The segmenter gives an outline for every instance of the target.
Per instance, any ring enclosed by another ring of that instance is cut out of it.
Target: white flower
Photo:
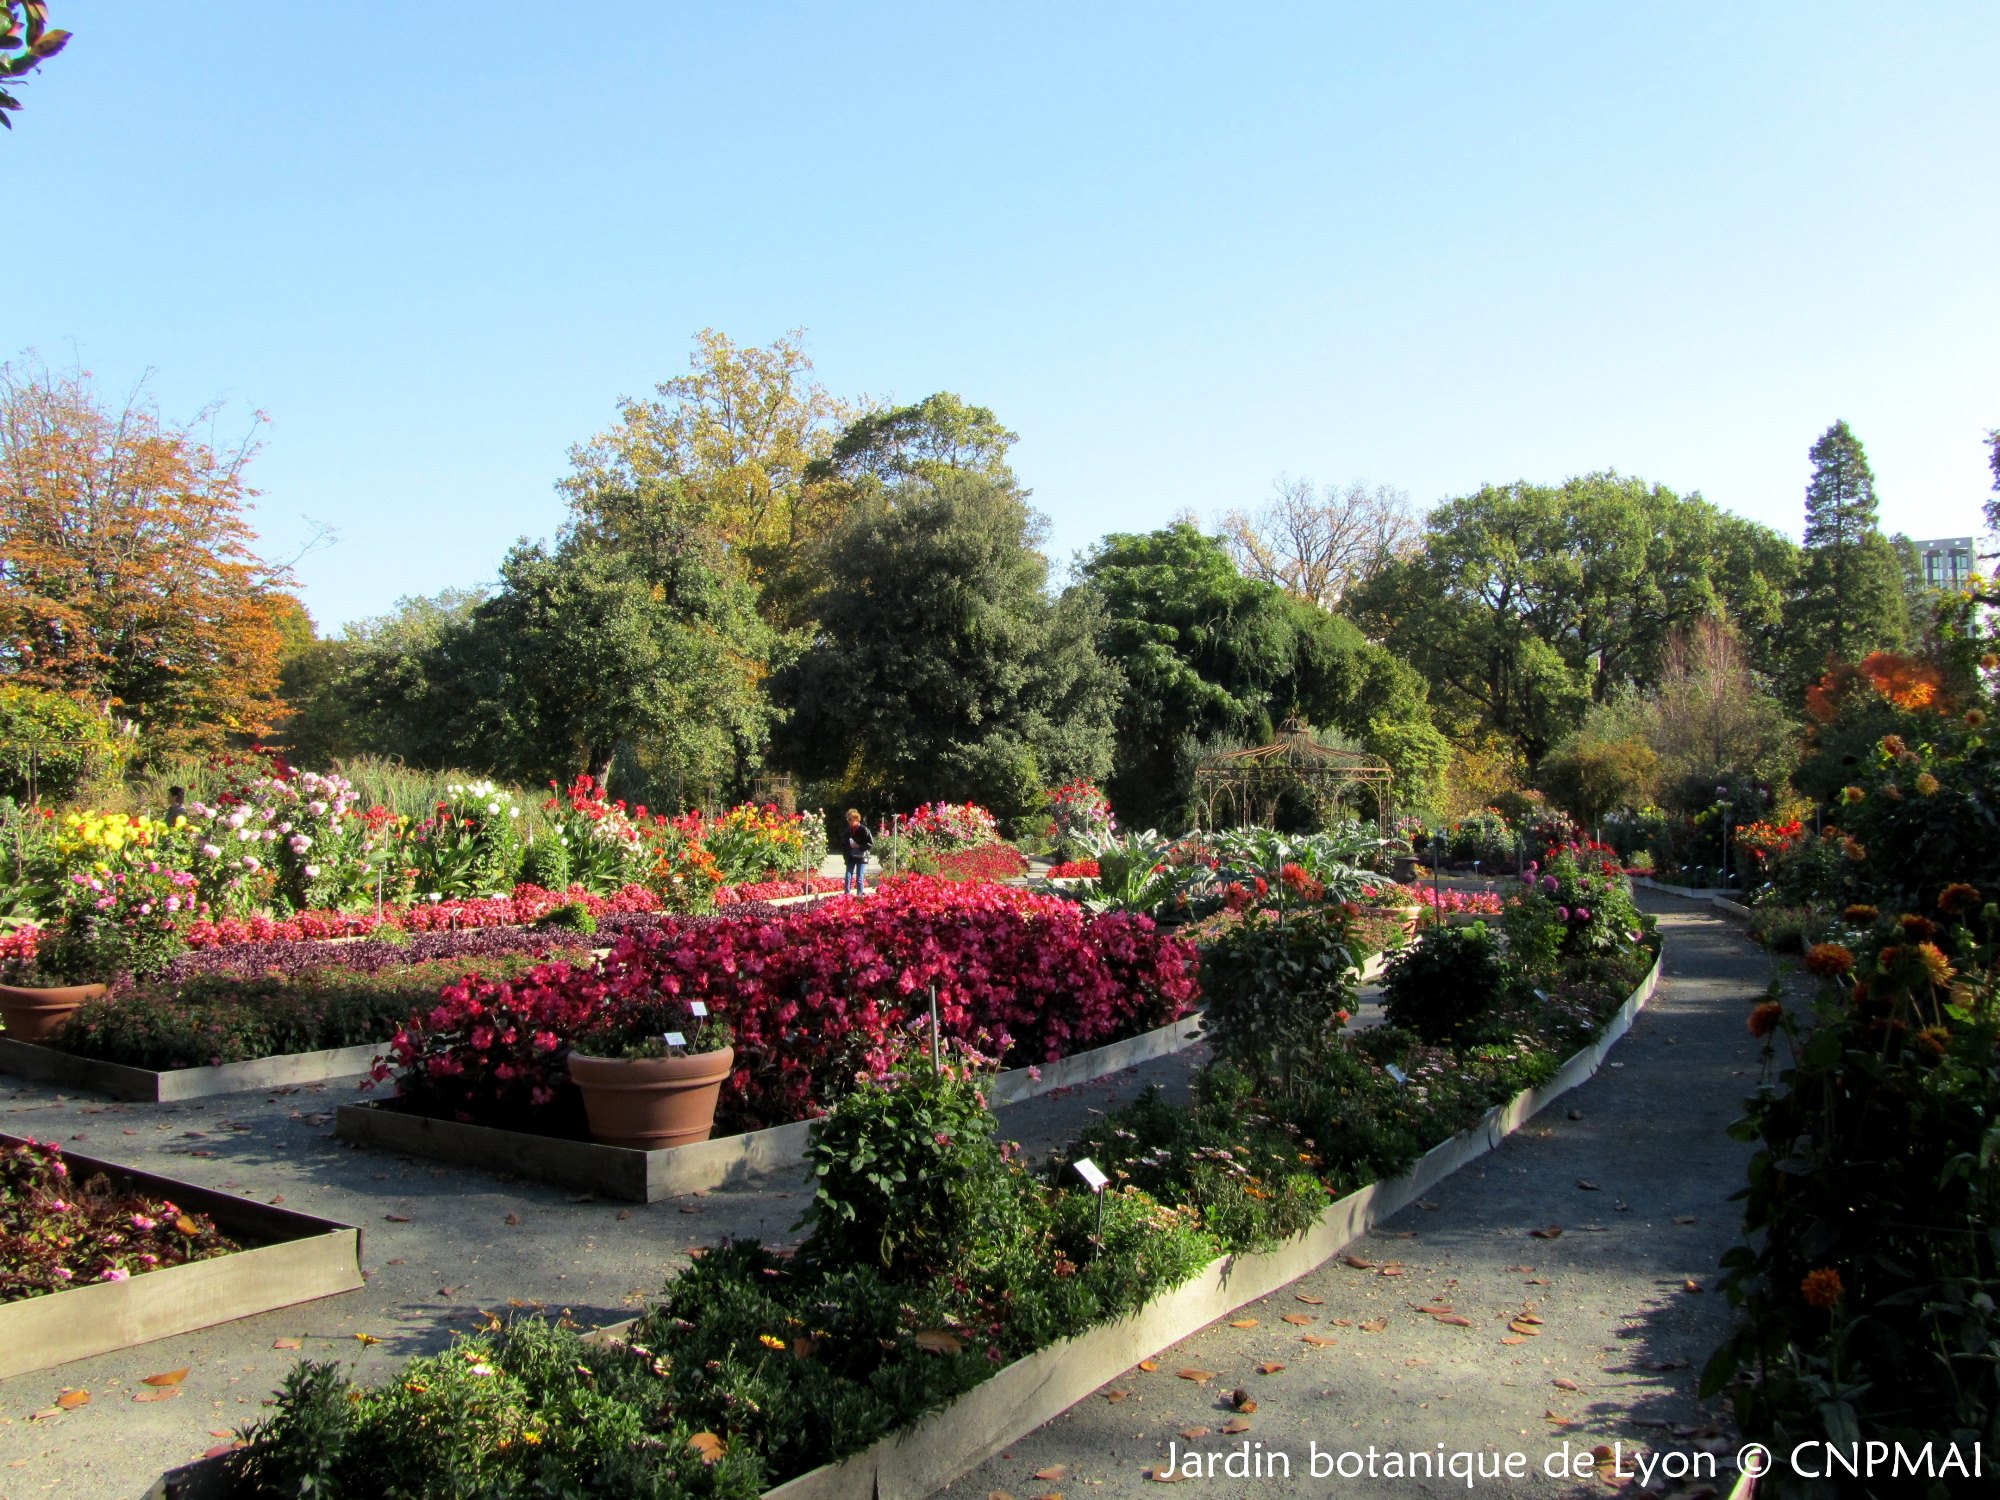
[[[279,824],[277,831],[282,834],[289,834],[293,831],[294,825],[288,820]]]
[[[469,1373],[477,1377],[489,1377],[493,1375],[493,1368],[489,1363],[479,1362],[470,1366]]]
[[[319,865],[309,864],[304,867],[304,873],[308,879],[317,879],[320,873],[320,869]]]
[[[295,834],[288,839],[288,847],[296,854],[302,854],[308,851],[312,846],[314,840],[303,834]]]
[[[200,847],[200,852],[205,858],[214,859],[219,858],[221,854],[221,849],[213,843],[206,843]]]
[[[247,820],[247,814],[239,809],[228,816],[226,825],[232,829],[241,829]]]
[[[249,841],[257,838],[257,831],[244,828],[237,828],[236,837],[239,842]]]
[[[490,815],[498,815],[501,810],[500,804],[496,801],[488,804],[487,810]]]

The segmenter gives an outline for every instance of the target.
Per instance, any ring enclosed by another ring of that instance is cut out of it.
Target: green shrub
[[[1235,1064],[1255,1079],[1272,1079],[1289,1088],[1336,1037],[1352,1010],[1357,980],[1345,914],[1331,907],[1274,919],[1255,911],[1221,934],[1202,956],[1202,983],[1206,1004],[1206,1030],[1217,1057]]]
[[[69,801],[90,784],[120,767],[128,752],[128,742],[114,734],[107,718],[59,693],[16,684],[0,685],[0,795],[24,803],[35,801],[58,804]]]
[[[1480,921],[1462,928],[1428,928],[1416,943],[1391,959],[1385,977],[1383,1004],[1388,1021],[1433,1045],[1447,1044],[1473,1035],[1501,996],[1509,977],[1497,936]]]
[[[880,1083],[865,1079],[812,1128],[806,1155],[815,1191],[799,1226],[812,1229],[806,1252],[817,1264],[875,1264],[899,1279],[919,1277],[958,1263],[979,1236],[994,1231],[1014,1207],[1007,1163],[994,1138],[994,1122],[976,1081],[952,1068],[933,1074],[925,1061]]]
[[[596,933],[599,927],[596,918],[584,902],[569,902],[552,909],[532,925],[538,930],[567,931],[587,935]]]
[[[522,854],[521,881],[547,890],[559,892],[566,890],[571,882],[571,862],[567,845],[559,831],[551,829],[545,831],[528,845]]]

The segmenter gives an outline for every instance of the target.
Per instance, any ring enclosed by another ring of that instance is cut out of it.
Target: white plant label
[[[665,1044],[670,1047],[685,1048],[686,1042],[684,1035],[678,1032],[668,1032],[663,1035]]]
[[[1408,1085],[1408,1076],[1399,1066],[1392,1063],[1385,1065],[1384,1071],[1399,1085]]]
[[[689,1002],[688,1008],[691,1015],[697,1019],[706,1018],[709,1014],[709,1010],[704,1001],[695,1000]]]
[[[1109,1181],[1105,1173],[1089,1158],[1077,1159],[1072,1168],[1093,1193],[1102,1193]]]

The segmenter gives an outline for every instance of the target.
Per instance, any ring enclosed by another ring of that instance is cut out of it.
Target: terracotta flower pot
[[[83,984],[62,987],[28,988],[0,985],[0,1020],[4,1020],[7,1038],[23,1042],[39,1042],[51,1035],[85,1002],[102,997],[108,988],[103,984]]]
[[[581,1091],[592,1137],[603,1144],[647,1151],[706,1141],[710,1136],[721,1087],[733,1068],[734,1049],[726,1046],[718,1051],[653,1059],[610,1059],[571,1053],[568,1060],[569,1076]]]

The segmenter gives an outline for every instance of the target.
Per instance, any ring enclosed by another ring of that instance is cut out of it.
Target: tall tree
[[[1856,661],[1874,651],[1901,648],[1908,634],[1904,563],[1880,530],[1874,480],[1862,443],[1845,421],[1835,421],[1808,452],[1814,470],[1807,486],[1801,566],[1786,618],[1789,689],[1796,693],[1818,678],[1831,663]]]
[[[1109,790],[1126,822],[1178,828],[1186,819],[1194,763],[1204,748],[1221,741],[1266,740],[1283,718],[1296,712],[1320,727],[1340,731],[1391,762],[1402,799],[1421,798],[1442,771],[1449,751],[1431,721],[1422,681],[1408,667],[1366,643],[1354,627],[1266,582],[1243,577],[1221,539],[1204,535],[1192,524],[1178,523],[1148,534],[1107,536],[1083,564],[1083,585],[1101,601],[1104,653],[1120,663],[1128,680],[1118,713],[1117,755]]]
[[[43,0],[8,0],[0,11],[0,82],[23,77],[62,50],[70,39],[70,32],[47,27],[47,7]],[[13,128],[10,114],[22,108],[19,100],[6,87],[0,87],[0,127]]]
[[[972,473],[1009,487],[1017,483],[1006,457],[1019,436],[1003,426],[990,408],[970,405],[952,392],[938,392],[914,404],[865,413],[850,422],[825,457],[809,466],[808,479],[889,485],[911,478],[937,479],[950,472]]]
[[[1255,514],[1233,509],[1222,517],[1222,533],[1238,566],[1249,577],[1277,585],[1296,597],[1332,611],[1352,584],[1414,548],[1422,529],[1411,511],[1407,494],[1386,485],[1370,489],[1357,482],[1343,490],[1317,489],[1309,479],[1279,479],[1273,500]]]
[[[1777,534],[1726,515],[1703,500],[1615,473],[1602,472],[1549,487],[1518,483],[1446,502],[1430,514],[1421,551],[1385,567],[1351,593],[1345,609],[1367,632],[1424,674],[1440,707],[1463,733],[1497,732],[1512,741],[1531,765],[1578,724],[1589,705],[1607,701],[1622,688],[1649,684],[1670,633],[1712,612],[1751,621],[1766,635],[1774,635],[1778,603],[1789,580],[1793,551]]]
[[[808,543],[839,518],[818,508],[807,470],[830,453],[842,423],[854,416],[854,409],[816,382],[800,329],[786,334],[766,347],[740,346],[713,328],[697,334],[689,374],[658,384],[655,399],[622,401],[618,424],[571,451],[573,472],[558,485],[571,502],[574,522],[589,537],[615,546],[658,535],[660,506],[675,512],[670,528],[687,514],[750,562],[758,574],[782,573]]]
[[[1097,619],[1088,600],[1074,594],[1051,600],[1039,520],[1017,491],[986,476],[954,470],[900,483],[865,501],[824,542],[817,575],[825,581],[810,607],[818,624],[811,649],[773,685],[791,715],[776,737],[777,759],[880,811],[938,797],[977,799],[1005,817],[1024,814],[1044,787],[1078,777],[1100,778],[1109,768],[1118,673],[1096,650]]]
[[[98,704],[136,721],[147,744],[157,748],[209,746],[264,732],[281,706],[277,696],[283,617],[297,608],[284,571],[259,559],[246,513],[253,495],[242,475],[255,447],[216,448],[190,426],[167,424],[140,390],[118,410],[101,401],[85,372],[54,375],[45,366],[0,365],[0,673]]]

